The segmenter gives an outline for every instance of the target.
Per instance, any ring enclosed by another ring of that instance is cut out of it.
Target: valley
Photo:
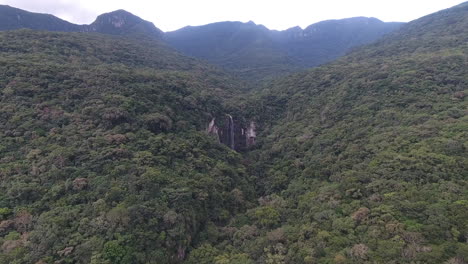
[[[0,263],[185,263],[192,264],[305,263],[433,263],[464,264],[468,259],[468,2],[406,23],[386,23],[374,18],[355,18],[320,22],[305,29],[295,28],[276,32],[256,23],[222,22],[164,33],[151,23],[122,10],[101,15],[91,25],[76,25],[49,15],[33,13],[0,5]]]

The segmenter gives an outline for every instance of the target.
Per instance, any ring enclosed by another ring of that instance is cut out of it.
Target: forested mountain
[[[203,132],[207,123],[218,114],[224,115],[223,100],[236,91],[236,83],[215,68],[182,56],[156,41],[134,41],[129,39],[95,34],[39,32],[28,30],[0,32],[0,263],[164,263],[179,262],[185,258],[187,250],[201,238],[200,230],[213,228],[214,223],[224,223],[247,204],[241,199],[252,199],[253,189],[239,154],[218,143]]]
[[[23,28],[26,28],[38,30],[61,31],[67,32],[80,30],[80,26],[68,22],[49,14],[42,14],[34,13],[23,10],[5,5],[0,5],[0,30],[11,30]]]
[[[247,92],[242,81],[254,77],[269,79],[272,71],[287,72],[311,66],[298,58],[314,57],[313,53],[295,58],[292,53],[320,39],[335,39],[336,47],[329,47],[333,52],[350,47],[349,41],[366,42],[368,36],[380,31],[381,21],[365,18],[323,22],[303,30],[298,28],[276,33],[253,23],[225,22],[173,32],[193,38],[191,52],[202,51],[207,44],[219,43],[203,59],[223,65],[229,72],[175,51],[153,25],[122,10],[100,16],[90,27],[103,34],[88,32],[52,32],[23,29],[0,32],[0,263],[105,263],[271,264],[354,263],[425,263],[466,264],[468,258],[468,2],[408,23],[372,44],[358,48],[344,57],[328,64],[264,83],[257,80],[255,89]],[[361,33],[359,23],[369,24],[369,33]],[[243,65],[236,58],[250,59],[253,66]],[[296,45],[293,51],[284,49],[289,45]],[[201,31],[207,39],[197,39]]]
[[[139,37],[143,36],[158,39],[162,38],[163,32],[155,27],[153,23],[144,20],[124,10],[119,10],[101,15],[97,17],[96,21],[89,25],[76,25],[63,20],[52,15],[46,14],[34,13],[4,5],[0,5],[0,30],[10,30],[27,28],[28,29],[52,31],[75,32],[95,32],[116,35],[125,35],[135,37]]]
[[[252,102],[243,104],[246,112],[257,116],[262,132],[258,134],[258,148],[245,155],[250,162],[249,171],[256,179],[258,206],[236,216],[226,228],[219,230],[217,238],[191,251],[188,263],[452,263],[468,263],[468,4],[464,4],[414,21],[375,44],[364,47],[333,63],[274,82]]]
[[[272,32],[262,25],[257,25],[252,22],[247,23],[237,22],[220,22],[203,26],[193,27],[189,26],[176,31],[166,33],[164,37],[169,44],[181,52],[188,55],[203,59],[220,66],[246,80],[260,80],[280,74],[286,74],[296,71],[300,69],[297,64],[277,43],[273,41]]]
[[[277,32],[275,38],[280,44],[282,49],[286,50],[287,54],[303,67],[312,67],[320,65],[333,60],[348,53],[352,48],[373,42],[388,33],[396,30],[401,27],[404,23],[390,22],[383,22],[375,18],[359,17],[345,19],[324,21],[310,25],[306,29],[294,28],[284,31]]]
[[[118,10],[116,11],[100,15],[93,23],[88,26],[84,26],[83,31],[105,33],[105,34],[120,35],[132,36],[136,37],[135,34],[161,39],[164,33],[159,29],[155,27],[153,23],[144,20],[124,10]]]
[[[325,21],[311,25],[303,30],[297,27],[282,31],[270,30],[263,26],[250,22],[246,23],[236,22],[222,22],[193,27],[189,26],[176,31],[165,33],[165,40],[173,47],[185,54],[206,60],[230,71],[247,80],[259,80],[297,71],[297,70],[315,66],[328,62],[341,56],[354,47],[371,42],[388,33],[400,27],[403,23],[386,23],[374,18],[357,17],[348,19]]]
[[[159,39],[163,39],[171,46],[184,54],[205,60],[221,67],[253,85],[259,85],[261,81],[274,78],[331,61],[347,53],[351,48],[371,42],[400,27],[403,23],[385,23],[377,19],[361,17],[347,19],[324,21],[311,25],[303,30],[298,27],[283,31],[270,30],[261,25],[257,25],[253,22],[246,23],[236,22],[222,22],[196,27],[187,27],[171,32],[164,33],[152,24],[124,10],[119,10],[101,15],[91,25],[75,25],[50,15],[27,12],[16,8],[0,5],[0,30],[8,30],[24,28],[40,30],[74,32],[94,32],[117,35],[122,35],[138,38],[144,36]]]

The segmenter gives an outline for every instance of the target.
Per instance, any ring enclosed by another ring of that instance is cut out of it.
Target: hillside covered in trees
[[[183,259],[190,245],[201,239],[199,231],[212,221],[221,223],[226,221],[246,204],[236,203],[237,196],[253,196],[253,190],[240,156],[205,135],[204,126],[215,114],[223,112],[222,100],[235,90],[229,78],[214,68],[184,57],[156,42],[133,41],[128,39],[98,35],[84,35],[77,33],[51,33],[23,30],[0,33],[1,55],[0,85],[1,89],[0,183],[0,240],[1,248],[0,263],[47,263],[62,259],[67,263],[162,263],[177,262]]]
[[[219,68],[177,52],[161,39],[120,31],[115,34],[50,32],[23,29],[0,32],[0,263],[187,263],[191,264],[382,263],[431,263],[464,264],[468,261],[468,8],[467,3],[412,21],[374,43],[359,48],[332,63],[263,83],[248,92],[244,81]],[[231,139],[246,133],[240,125],[247,122],[254,124],[256,138],[250,147],[236,153],[217,134],[227,126],[236,128],[229,131]],[[101,28],[109,29],[109,21],[101,17]]]
[[[260,82],[303,69],[320,65],[344,55],[355,47],[372,42],[382,36],[399,28],[404,23],[385,23],[375,18],[358,17],[346,19],[324,21],[310,25],[304,30],[298,27],[282,31],[270,30],[262,25],[258,25],[251,21],[247,23],[235,22],[220,22],[197,27],[190,26],[164,34],[164,39],[173,47],[185,54],[206,60],[223,68],[241,78],[258,85]]]
[[[282,31],[270,30],[262,25],[257,25],[253,22],[244,23],[240,22],[222,22],[194,27],[188,26],[172,32],[163,32],[152,23],[144,20],[124,10],[119,10],[98,16],[94,22],[88,25],[79,25],[73,24],[51,15],[30,12],[4,5],[0,5],[0,30],[28,29],[54,31],[73,32],[94,32],[138,38],[142,37],[163,40],[171,47],[186,55],[205,60],[224,69],[224,70],[249,83],[249,88],[254,89],[264,81],[328,62],[346,54],[353,48],[373,41],[386,34],[399,28],[404,23],[386,23],[374,18],[360,17],[345,19],[323,21],[309,26],[303,30],[297,27]]]
[[[362,48],[336,62],[273,82],[269,88],[257,94],[257,103],[243,104],[249,113],[256,113],[265,127],[258,137],[258,148],[246,155],[251,163],[249,172],[254,175],[257,183],[258,205],[243,214],[239,214],[219,233],[220,239],[202,246],[192,251],[190,263],[202,263],[208,254],[219,255],[206,263],[222,259],[245,258],[238,263],[328,263],[466,263],[468,259],[468,152],[468,104],[466,100],[468,92],[468,3],[414,21],[376,43]]]

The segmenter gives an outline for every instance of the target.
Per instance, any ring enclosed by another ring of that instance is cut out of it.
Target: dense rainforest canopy
[[[237,79],[216,66],[179,54],[161,39],[139,35],[49,32],[24,29],[0,32],[0,263],[203,263],[229,264],[268,263],[438,263],[461,264],[468,262],[468,23],[468,3],[411,22],[374,43],[360,48],[330,64],[262,83],[251,91],[244,88],[249,79]],[[205,132],[209,122],[216,120],[221,128],[227,115],[232,115],[236,123],[255,122],[258,128],[256,144],[238,153],[225,145],[216,136]]]

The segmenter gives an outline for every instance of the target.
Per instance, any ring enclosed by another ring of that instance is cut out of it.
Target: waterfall
[[[231,115],[227,115],[229,116],[229,122],[228,126],[229,132],[229,141],[231,149],[235,150],[235,143],[234,138],[235,134],[234,127],[234,123],[233,119]]]

